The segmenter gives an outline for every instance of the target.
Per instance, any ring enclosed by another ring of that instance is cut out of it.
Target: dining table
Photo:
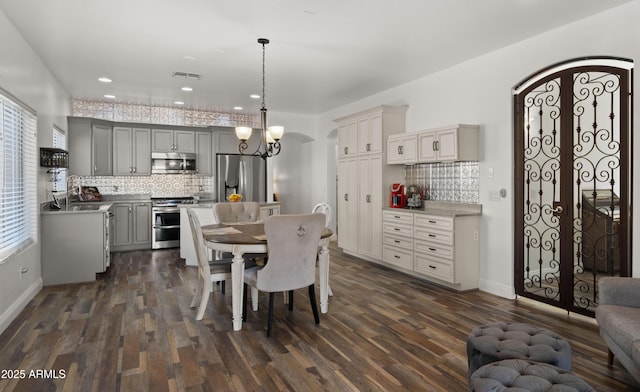
[[[236,332],[242,329],[242,310],[245,260],[243,256],[247,253],[268,253],[268,243],[264,229],[264,222],[236,222],[232,223],[221,223],[201,226],[205,244],[209,248],[216,251],[233,253],[233,260],[231,268],[232,278],[232,298],[233,328]],[[320,305],[321,313],[328,313],[329,281],[329,252],[328,248],[332,231],[325,227],[322,232],[319,244],[319,254],[318,261],[320,292]]]

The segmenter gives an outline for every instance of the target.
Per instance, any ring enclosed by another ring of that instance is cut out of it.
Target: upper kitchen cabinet
[[[125,176],[130,175],[151,175],[151,130],[147,128],[114,127],[113,132],[113,143],[114,147],[113,156],[114,167],[113,168],[113,174]]]
[[[417,134],[401,134],[389,136],[387,140],[387,164],[413,164],[417,162]]]
[[[198,131],[195,133],[197,150],[196,153],[196,170],[198,176],[213,176],[213,136],[211,131]]]
[[[475,125],[458,124],[450,126],[418,132],[418,162],[465,161],[476,161],[479,159],[478,146],[478,140],[479,126]]]
[[[345,123],[339,125],[338,130],[338,157],[341,158],[356,156],[358,151],[358,120]]]
[[[187,130],[155,129],[152,129],[152,152],[169,152],[192,153],[196,153],[195,142],[195,132]]]
[[[406,107],[379,106],[374,108],[344,117],[335,120],[338,125],[338,158],[344,158],[383,153],[384,142],[387,136],[404,132]]]
[[[86,118],[72,117],[68,117],[68,137],[69,165],[69,174],[84,176],[105,176],[112,175],[113,142],[112,127],[110,122]]]

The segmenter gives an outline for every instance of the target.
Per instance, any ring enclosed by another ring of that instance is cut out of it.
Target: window
[[[66,192],[66,181],[67,173],[66,169],[55,169],[55,174],[53,186],[53,192]],[[53,131],[53,142],[52,147],[66,150],[67,146],[66,137],[65,132],[58,127],[54,126]]]
[[[36,186],[37,170],[36,148],[37,144],[37,121],[35,112],[22,104],[0,89],[0,264],[10,256],[19,252],[37,240],[37,190]]]

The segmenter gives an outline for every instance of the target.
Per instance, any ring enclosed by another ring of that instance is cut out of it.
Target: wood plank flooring
[[[277,295],[272,338],[266,338],[266,294],[260,294],[260,311],[250,313],[242,331],[233,333],[231,318],[231,296],[213,292],[203,321],[195,321],[196,310],[189,307],[195,287],[196,268],[185,266],[177,250],[123,252],[114,254],[111,268],[94,283],[45,287],[0,337],[0,370],[25,370],[26,378],[0,378],[0,391],[375,391],[467,391],[466,336],[477,326],[493,321],[525,322],[552,329],[569,340],[573,351],[573,370],[600,392],[640,390],[616,360],[612,369],[607,366],[606,349],[594,320],[526,300],[508,300],[478,291],[458,293],[340,253],[333,247],[331,257],[331,285],[335,296],[330,298],[328,314],[321,314],[321,324],[314,324],[306,290],[297,291],[294,298],[294,311],[290,313]],[[29,377],[32,370],[56,371],[44,377]]]

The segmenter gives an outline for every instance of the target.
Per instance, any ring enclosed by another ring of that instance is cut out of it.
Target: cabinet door
[[[151,203],[135,203],[132,205],[134,217],[132,222],[135,226],[131,229],[134,234],[133,241],[134,244],[138,244],[151,243]]]
[[[402,164],[402,156],[401,152],[402,148],[402,138],[398,136],[389,136],[387,140],[387,164]]]
[[[133,128],[133,133],[132,137],[133,143],[132,149],[133,175],[151,175],[151,133],[150,129],[140,128]]]
[[[458,160],[458,134],[457,129],[451,129],[449,130],[438,131],[436,135],[437,147],[437,156],[439,160]]]
[[[357,201],[358,197],[357,168],[357,159],[345,159],[338,162],[338,225],[339,229],[338,238],[338,246],[346,250],[354,252],[357,250]]]
[[[174,152],[192,153],[196,153],[195,144],[195,131],[189,131],[175,130],[174,133]]]
[[[436,149],[435,145],[436,139],[435,132],[427,132],[418,135],[418,162],[429,162],[437,160]]]
[[[370,131],[369,135],[370,145],[370,152],[375,153],[382,153],[383,140],[382,127],[382,115],[377,115],[370,118]]]
[[[132,222],[132,205],[129,203],[119,203],[113,205],[114,219],[114,232],[112,235],[114,247],[124,245],[129,245],[132,241],[132,234],[131,230]]]
[[[277,206],[262,206],[260,209],[260,221],[264,221],[269,217],[273,215],[279,215],[280,213],[280,206],[276,205]]]
[[[357,125],[357,132],[358,154],[367,154],[371,152],[371,146],[370,123],[370,119],[364,119],[358,120]]]
[[[358,182],[358,226],[357,230],[358,240],[358,253],[377,259],[382,259],[382,234],[383,230],[382,225],[382,155],[373,155],[372,156],[358,159],[358,170],[357,174]]]
[[[196,159],[197,175],[202,176],[211,176],[213,173],[212,169],[213,165],[213,155],[212,132],[196,132],[196,141],[197,155]]]
[[[172,152],[174,147],[173,132],[172,130],[156,129],[152,129],[152,151],[157,152]]]
[[[338,127],[338,145],[339,147],[338,156],[340,158],[355,156],[357,153],[358,144],[357,146],[358,135],[358,122],[351,122],[353,123],[344,124]]]
[[[92,132],[92,174],[95,176],[112,175],[113,171],[112,170],[112,128],[108,126],[98,125],[93,125]]]
[[[131,175],[133,170],[132,156],[131,152],[132,148],[132,128],[114,127],[113,132],[113,175],[119,176],[126,175]]]
[[[406,164],[411,164],[417,162],[417,135],[412,135],[410,136],[404,136],[402,139],[402,162]]]

